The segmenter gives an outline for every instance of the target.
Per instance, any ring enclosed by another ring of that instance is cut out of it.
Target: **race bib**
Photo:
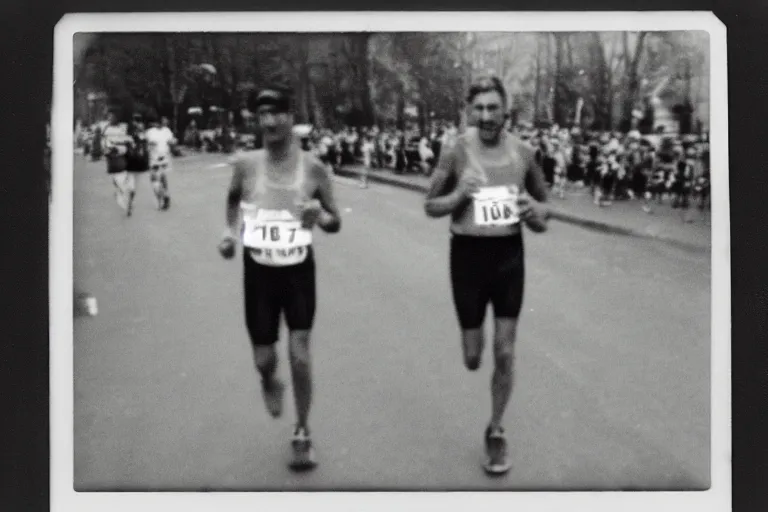
[[[504,186],[500,187],[483,187],[473,196],[474,212],[474,220],[476,225],[483,226],[506,226],[516,224],[520,222],[517,202],[519,193],[516,186],[509,187]]]
[[[250,249],[250,254],[256,262],[266,265],[275,266],[285,266],[298,264],[304,261],[308,254],[309,247],[312,242],[312,234],[310,230],[302,228],[300,221],[290,220],[270,220],[257,215],[244,215],[243,245]]]

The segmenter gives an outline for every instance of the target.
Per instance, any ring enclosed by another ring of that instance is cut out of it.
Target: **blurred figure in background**
[[[371,136],[366,135],[362,138],[361,149],[363,164],[363,170],[361,174],[361,179],[360,188],[368,188],[368,175],[372,166],[373,160],[374,144]]]
[[[172,148],[177,142],[169,126],[169,121],[167,117],[162,117],[160,123],[153,122],[151,127],[147,132],[146,137],[149,149],[149,157],[150,179],[155,196],[158,209],[163,210],[167,210],[170,206],[170,198],[167,174],[172,170]]]
[[[126,215],[130,216],[133,197],[135,193],[135,184],[127,170],[127,158],[128,146],[131,142],[131,138],[128,134],[127,126],[119,121],[116,113],[113,111],[108,114],[108,121],[100,140],[106,154],[107,164],[107,172],[112,176],[115,189],[115,198],[118,205],[126,211]]]

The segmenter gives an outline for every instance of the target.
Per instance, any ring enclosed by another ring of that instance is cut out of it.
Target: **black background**
[[[221,0],[214,3],[195,0],[146,1],[68,0],[51,4],[42,1],[0,0],[0,174],[0,276],[0,433],[0,511],[49,511],[48,274],[48,203],[42,156],[45,142],[45,130],[52,91],[53,27],[66,12],[214,11],[254,11],[254,2]],[[768,343],[768,227],[762,200],[768,199],[768,144],[765,127],[768,122],[768,38],[768,3],[763,0],[741,1],[557,1],[530,0],[513,2],[515,10],[690,10],[713,11],[725,24],[728,31],[728,62],[732,283],[733,509],[739,511],[768,511],[768,449],[765,438],[768,433],[768,367],[765,348]],[[257,10],[469,10],[464,2],[414,0],[407,2],[370,3],[343,1],[318,3],[309,1],[262,0]],[[471,2],[471,10],[509,10],[512,1]]]

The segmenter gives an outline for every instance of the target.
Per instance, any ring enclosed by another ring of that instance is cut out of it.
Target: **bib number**
[[[243,245],[250,249],[251,255],[257,263],[273,266],[285,266],[298,264],[304,261],[308,254],[308,247],[312,242],[312,236],[311,231],[304,229],[298,221],[266,221],[250,216],[244,216]]]
[[[516,224],[520,222],[518,206],[517,207],[518,191],[516,187],[512,187],[512,190],[506,187],[484,187],[475,195],[473,200],[474,208],[474,220],[476,225],[481,226],[507,226]]]

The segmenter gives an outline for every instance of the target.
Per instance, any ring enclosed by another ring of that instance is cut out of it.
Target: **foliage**
[[[240,123],[240,111],[250,106],[249,97],[261,85],[277,80],[293,85],[296,94],[298,120],[324,126],[405,124],[413,110],[419,113],[414,120],[424,128],[432,118],[459,121],[469,80],[489,70],[501,77],[507,88],[516,119],[565,125],[575,122],[577,101],[582,100],[581,122],[585,127],[628,129],[637,110],[648,111],[648,97],[658,97],[673,105],[691,104],[693,112],[708,101],[708,34],[693,32],[588,33],[419,33],[257,34],[234,33],[78,34],[84,51],[75,61],[77,118],[92,118],[102,114],[85,100],[89,92],[105,92],[109,106],[117,107],[125,118],[135,112],[168,116],[184,127],[189,107],[198,106],[205,111],[204,124],[223,122],[211,113],[210,107],[217,106],[235,113],[235,122]],[[200,70],[202,63],[213,65],[215,75]]]

